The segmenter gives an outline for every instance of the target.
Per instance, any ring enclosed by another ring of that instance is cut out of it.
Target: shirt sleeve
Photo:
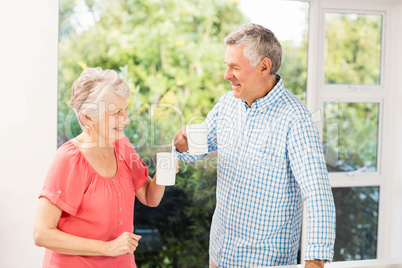
[[[203,123],[206,125],[207,129],[208,154],[196,155],[191,155],[188,151],[180,153],[175,147],[176,146],[172,145],[172,151],[175,152],[178,159],[183,161],[189,163],[195,162],[203,158],[209,154],[210,153],[217,150],[217,121],[219,117],[219,110],[221,99],[208,114],[207,117]]]
[[[318,259],[332,261],[334,251],[336,212],[331,188],[329,182],[328,174],[324,157],[322,151],[321,144],[318,132],[316,128],[313,124],[312,120],[300,120],[294,124],[289,133],[288,146],[289,159],[293,173],[300,186],[303,197],[305,201],[307,216],[307,239],[305,255],[305,260],[311,260]]]
[[[38,198],[45,197],[65,212],[72,215],[76,215],[84,194],[88,186],[89,176],[87,167],[77,149],[70,146],[62,145],[57,151],[54,159],[48,172],[42,189]]]
[[[139,190],[147,181],[149,177],[148,173],[148,169],[146,165],[138,155],[128,138],[125,136],[117,142],[116,146],[120,146],[118,148],[119,153],[119,157],[122,157],[129,169],[135,186],[135,191]]]

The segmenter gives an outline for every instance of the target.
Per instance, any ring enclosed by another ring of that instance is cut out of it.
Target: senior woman
[[[130,95],[129,89],[125,82],[115,71],[98,68],[86,68],[73,84],[72,89],[71,105],[75,112],[83,132],[60,147],[49,170],[39,197],[39,203],[34,225],[34,239],[37,246],[46,247],[43,267],[108,267],[136,267],[133,254],[141,237],[133,233],[133,220],[135,196],[143,204],[154,207],[159,204],[164,193],[164,186],[156,185],[156,179],[149,178],[147,167],[138,156],[128,139],[123,134],[123,129],[129,122],[127,112],[127,99]]]

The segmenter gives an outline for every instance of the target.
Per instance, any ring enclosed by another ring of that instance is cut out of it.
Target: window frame
[[[391,22],[391,10],[393,1],[381,1],[371,0],[367,1],[357,0],[342,1],[336,0],[309,0],[310,6],[307,75],[307,87],[306,92],[307,106],[311,113],[318,119],[316,124],[319,130],[322,140],[323,136],[323,113],[325,103],[334,101],[345,102],[374,102],[379,103],[377,156],[377,172],[337,172],[329,173],[331,187],[379,186],[380,190],[378,217],[377,244],[377,259],[390,257],[392,243],[386,242],[392,240],[392,232],[387,227],[395,218],[388,208],[392,205],[393,195],[392,184],[393,180],[391,166],[388,161],[392,156],[392,132],[391,123],[392,109],[392,75],[386,72],[392,68],[392,59],[387,52],[391,50],[392,32],[396,32],[396,26],[392,27]],[[381,41],[380,80],[379,85],[325,84],[324,78],[325,46],[326,29],[325,22],[325,16],[327,12],[382,15]],[[307,231],[306,209],[304,207],[301,248],[301,262],[303,265],[305,254]]]
[[[384,74],[383,70],[384,62],[384,36],[385,26],[384,19],[386,14],[385,11],[380,11],[376,9],[358,9],[332,8],[323,8],[322,13],[321,24],[322,28],[321,30],[323,35],[320,41],[322,50],[320,53],[321,57],[321,63],[322,67],[319,71],[318,77],[320,78],[319,83],[322,89],[331,93],[338,93],[340,90],[343,94],[358,93],[364,90],[365,91],[370,91],[371,94],[379,94],[375,91],[381,91],[384,87]],[[325,74],[324,70],[325,64],[325,46],[326,26],[326,22],[325,17],[326,13],[350,14],[369,15],[378,15],[382,16],[382,25],[381,32],[382,36],[381,40],[380,63],[380,81],[379,85],[348,84],[325,84]]]
[[[337,101],[336,102],[340,103],[377,103],[379,106],[378,125],[377,148],[377,170],[374,172],[362,172],[358,171],[346,172],[328,172],[331,187],[345,187],[368,186],[380,186],[381,182],[382,173],[382,169],[380,153],[382,149],[382,122],[381,118],[382,114],[383,100],[380,100],[372,98],[344,98],[332,99],[334,98],[323,98],[321,105],[321,111],[324,111],[325,107],[325,103]],[[323,140],[323,122],[321,120],[319,130],[320,130],[321,140]]]

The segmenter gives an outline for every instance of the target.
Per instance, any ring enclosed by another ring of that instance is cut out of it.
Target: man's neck
[[[267,77],[267,82],[260,94],[256,95],[256,97],[252,100],[244,100],[247,105],[251,108],[252,104],[257,100],[264,97],[269,94],[270,91],[274,88],[278,81],[277,78],[276,74],[272,75],[270,75],[268,79]]]

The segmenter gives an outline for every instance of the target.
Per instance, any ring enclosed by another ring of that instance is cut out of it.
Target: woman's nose
[[[124,125],[128,125],[129,123],[129,118],[130,117],[126,116],[124,121],[123,122]]]
[[[126,111],[125,114],[123,116],[122,120],[122,124],[127,125],[129,124],[129,119],[128,114]]]

